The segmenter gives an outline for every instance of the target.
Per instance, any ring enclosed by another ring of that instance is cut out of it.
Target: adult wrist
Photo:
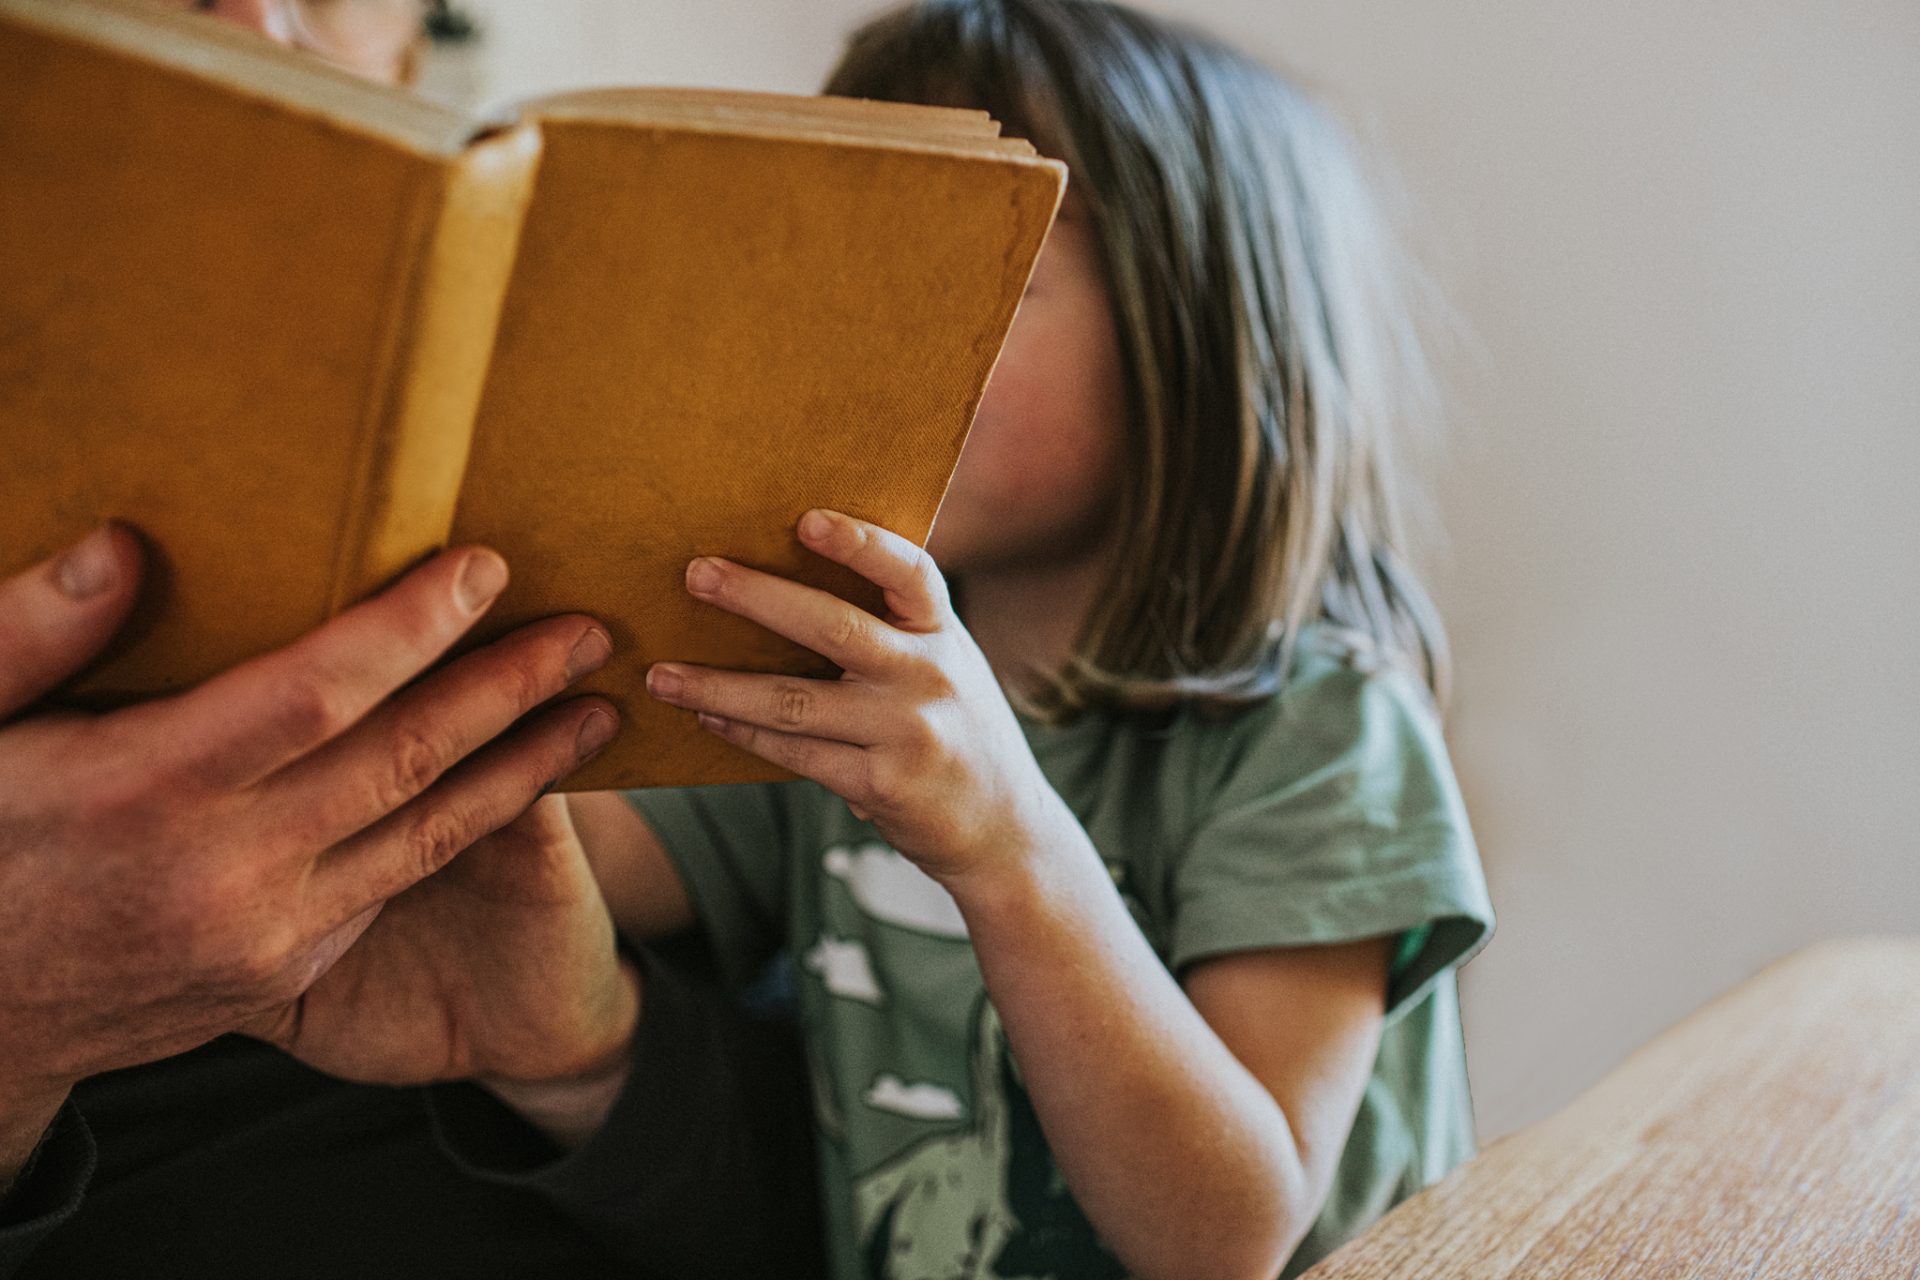
[[[621,1014],[614,1024],[621,1029],[609,1050],[584,1067],[563,1077],[529,1080],[495,1076],[480,1076],[474,1082],[569,1151],[579,1146],[600,1128],[624,1089],[632,1068],[632,1043],[639,1019],[640,983],[635,967],[623,957],[620,962]]]
[[[577,1149],[602,1126],[623,1091],[631,1070],[630,1054],[611,1067],[595,1075],[537,1082],[482,1078],[475,1082],[566,1150]]]

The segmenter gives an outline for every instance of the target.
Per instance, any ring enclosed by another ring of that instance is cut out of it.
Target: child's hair
[[[1358,646],[1414,665],[1441,701],[1447,676],[1443,628],[1403,558],[1403,517],[1391,443],[1431,405],[1425,362],[1412,333],[1400,259],[1341,129],[1309,99],[1272,70],[1198,32],[1098,0],[929,0],[887,13],[857,30],[825,89],[828,94],[981,108],[1066,163],[1101,244],[1127,383],[1126,464],[1116,557],[1068,668],[1025,710],[1055,720],[1089,707],[1142,710],[1186,702],[1230,707],[1278,691],[1302,624],[1323,619]]]

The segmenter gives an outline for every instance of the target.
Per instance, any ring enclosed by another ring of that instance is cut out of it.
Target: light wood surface
[[[1824,942],[1782,960],[1653,1040],[1554,1117],[1502,1139],[1305,1274],[1301,1280],[1636,1280],[1653,1277],[1756,1280],[1915,1280],[1920,1277],[1920,937]]]

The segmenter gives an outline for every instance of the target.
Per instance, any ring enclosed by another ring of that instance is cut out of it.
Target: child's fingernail
[[[507,564],[495,553],[478,550],[468,556],[456,585],[456,598],[464,612],[477,613],[495,599],[508,583]]]
[[[817,509],[805,513],[799,525],[802,535],[812,540],[822,540],[830,535],[834,527],[833,519],[824,511]]]
[[[723,718],[709,713],[700,713],[698,719],[700,726],[712,732],[721,733],[727,732],[730,726],[729,722]]]
[[[682,675],[672,668],[662,665],[656,665],[649,670],[646,677],[646,686],[649,692],[658,699],[675,699],[684,691],[685,681]]]
[[[614,716],[604,710],[595,709],[581,724],[577,733],[576,750],[578,757],[583,760],[606,746],[616,733],[617,725]]]
[[[721,578],[720,571],[711,559],[703,557],[691,562],[686,573],[686,581],[690,590],[696,593],[710,593],[718,588]]]
[[[55,565],[55,579],[60,591],[74,601],[84,601],[96,597],[112,588],[115,582],[116,570],[109,530],[104,526],[95,530],[65,553]]]

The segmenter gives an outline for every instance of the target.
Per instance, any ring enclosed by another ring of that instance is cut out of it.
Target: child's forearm
[[[637,811],[616,792],[573,793],[567,797],[570,819],[617,928],[622,934],[639,939],[662,937],[690,929],[696,921],[690,897],[662,842]]]
[[[1318,1212],[1288,1120],[1277,1103],[1205,1022],[1138,930],[1089,840],[1063,807],[1061,828],[1026,858],[1006,860],[1018,869],[949,884],[967,922],[992,999],[1057,1162],[1083,1211],[1131,1273],[1144,1280],[1191,1276],[1220,1280],[1274,1276]]]

